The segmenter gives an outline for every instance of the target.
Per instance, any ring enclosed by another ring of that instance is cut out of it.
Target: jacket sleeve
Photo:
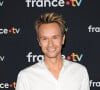
[[[25,77],[25,73],[21,72],[18,74],[16,86],[15,90],[31,90],[29,89],[29,85],[26,75]]]

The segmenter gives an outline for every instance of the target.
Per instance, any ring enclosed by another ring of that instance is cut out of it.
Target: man
[[[36,64],[29,67],[23,70],[19,73],[17,81],[16,90],[90,90],[89,85],[89,80],[87,71],[85,67],[84,66],[77,63],[66,60],[63,60],[61,54],[61,50],[63,43],[64,45],[65,36],[64,31],[65,33],[65,23],[62,17],[62,16],[59,15],[55,13],[47,13],[43,15],[41,15],[41,17],[37,20],[35,25],[37,34],[37,39],[42,50],[44,54],[44,60],[42,60]]]

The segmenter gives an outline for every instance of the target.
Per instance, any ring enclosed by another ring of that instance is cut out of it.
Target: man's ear
[[[62,40],[62,45],[64,45],[65,39],[65,35],[64,33]]]
[[[39,44],[39,46],[41,46],[39,38],[37,38],[37,40]]]

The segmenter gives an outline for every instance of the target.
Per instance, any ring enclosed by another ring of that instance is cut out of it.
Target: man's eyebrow
[[[45,36],[40,36],[42,37],[38,37],[41,38],[48,38]]]

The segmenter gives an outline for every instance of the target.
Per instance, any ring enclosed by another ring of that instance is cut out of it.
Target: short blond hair
[[[41,17],[37,19],[35,23],[35,28],[38,36],[38,31],[40,26],[43,24],[44,24],[55,23],[53,22],[57,23],[61,31],[62,36],[63,36],[65,32],[65,26],[66,28],[65,23],[65,22],[62,17],[62,16],[55,13],[48,13],[41,15]]]

